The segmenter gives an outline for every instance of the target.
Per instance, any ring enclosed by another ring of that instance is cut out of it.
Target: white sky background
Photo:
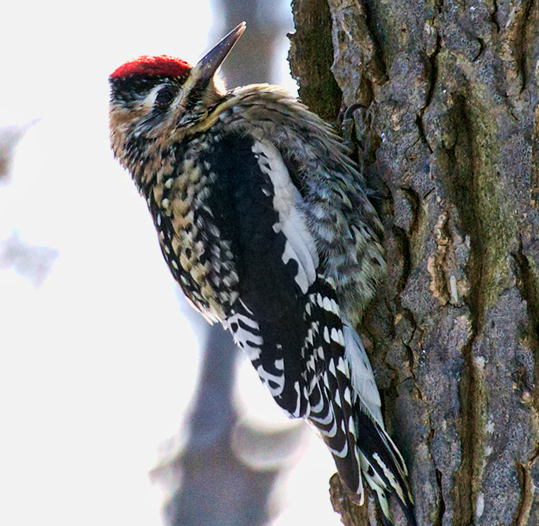
[[[120,63],[143,54],[173,54],[194,62],[225,32],[214,19],[206,1],[98,2],[84,4],[54,0],[47,2],[11,2],[2,8],[0,108],[0,126],[23,124],[40,117],[17,147],[11,185],[0,187],[0,243],[16,232],[26,244],[56,248],[60,253],[47,280],[37,289],[13,270],[0,270],[0,525],[17,526],[34,524],[160,526],[160,492],[149,483],[148,472],[156,463],[160,444],[176,433],[192,394],[198,369],[198,348],[188,323],[184,320],[175,295],[175,285],[162,258],[147,209],[126,172],[113,160],[108,139],[108,76]],[[322,524],[329,526],[341,524],[329,505],[327,481],[335,466],[324,446],[313,436],[310,449],[284,486],[286,507],[275,525]],[[241,373],[252,403],[249,411],[279,419],[281,415],[245,366]],[[284,52],[278,59],[287,68]],[[221,34],[210,33],[216,27]]]

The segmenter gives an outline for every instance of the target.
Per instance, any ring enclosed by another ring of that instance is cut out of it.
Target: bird
[[[382,224],[371,202],[364,178],[333,129],[282,87],[260,83],[227,90],[217,71],[247,27],[242,22],[222,39],[195,65],[170,55],[142,56],[124,63],[110,75],[110,138],[113,155],[130,174],[151,213],[166,264],[188,300],[211,323],[220,322],[248,357],[265,387],[290,418],[304,418],[317,430],[333,456],[340,477],[353,501],[362,505],[367,485],[377,498],[384,524],[393,525],[389,499],[394,494],[411,526],[416,526],[414,502],[405,461],[385,428],[381,408],[381,400],[369,360],[356,327],[385,272]]]

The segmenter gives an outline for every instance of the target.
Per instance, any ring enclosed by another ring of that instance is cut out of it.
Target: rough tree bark
[[[534,490],[539,477],[538,448],[539,265],[539,121],[537,63],[539,52],[539,8],[534,0],[294,0],[293,7],[297,32],[292,36],[291,63],[303,100],[328,121],[337,122],[345,109],[361,104],[352,114],[355,128],[344,127],[345,138],[355,145],[369,183],[383,196],[378,203],[386,226],[389,275],[361,326],[383,399],[387,427],[407,459],[416,500],[419,525],[539,525],[539,503]],[[373,503],[358,509],[343,500],[338,478],[331,479],[333,503],[347,525],[378,524]],[[403,516],[394,504],[396,524],[404,524]]]

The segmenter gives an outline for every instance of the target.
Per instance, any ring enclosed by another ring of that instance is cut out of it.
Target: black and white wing
[[[218,175],[220,190],[210,207],[221,235],[230,240],[238,279],[238,297],[223,323],[230,329],[237,344],[245,351],[263,383],[267,386],[277,403],[292,417],[305,417],[318,429],[333,455],[342,480],[362,500],[364,479],[377,494],[384,514],[389,522],[388,493],[395,493],[404,508],[413,509],[412,498],[406,482],[406,469],[402,458],[384,429],[378,392],[366,353],[356,332],[341,316],[334,284],[323,276],[324,261],[317,248],[304,212],[301,193],[294,184],[279,152],[271,143],[239,135],[221,138],[220,160],[213,159],[212,165],[221,167]]]

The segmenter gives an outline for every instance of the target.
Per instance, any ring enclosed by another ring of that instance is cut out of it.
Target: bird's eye
[[[164,88],[160,90],[156,97],[156,103],[162,106],[167,105],[171,103],[174,97],[174,93],[172,89],[168,87],[164,87]]]

